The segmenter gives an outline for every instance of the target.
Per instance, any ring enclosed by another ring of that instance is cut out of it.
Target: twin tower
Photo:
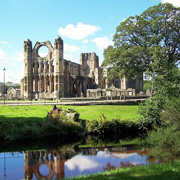
[[[75,63],[64,59],[63,54],[64,54],[63,49],[63,40],[58,36],[54,42],[54,47],[49,41],[43,42],[37,42],[33,48],[32,43],[28,38],[24,43],[24,76],[21,82],[21,96],[25,99],[59,99],[62,97],[73,97],[86,96],[87,89],[92,89],[97,87],[101,88],[98,83],[100,81],[94,81],[98,78],[99,60],[98,56],[94,53],[82,53],[80,56],[80,64]],[[42,46],[46,46],[49,52],[46,57],[41,57],[39,54],[39,50]]]

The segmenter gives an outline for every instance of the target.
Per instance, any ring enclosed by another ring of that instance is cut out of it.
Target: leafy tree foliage
[[[159,83],[158,89],[160,89],[162,84],[166,82],[169,87],[173,87],[173,89],[166,88],[168,89],[164,90],[171,91],[178,88],[175,86],[179,83],[179,79],[176,77],[177,73],[177,65],[180,58],[180,8],[176,8],[171,5],[167,3],[162,5],[161,2],[158,6],[151,7],[138,16],[130,17],[124,21],[117,27],[116,32],[113,39],[114,43],[114,46],[110,46],[104,50],[105,61],[103,63],[104,66],[108,66],[113,67],[111,71],[110,78],[118,75],[120,77],[126,76],[127,77],[136,77],[140,73],[145,72],[152,77],[152,90],[158,90],[154,87]],[[166,87],[166,84],[163,84],[163,87]],[[170,95],[170,92],[166,93]]]
[[[113,67],[110,73],[110,79],[116,76],[123,77],[138,77],[138,74],[145,72],[151,77],[151,94],[153,97],[140,107],[141,118],[142,126],[146,128],[161,124],[160,121],[160,116],[161,112],[164,108],[168,98],[179,95],[180,89],[180,72],[178,68],[180,57],[180,8],[176,8],[169,4],[161,4],[161,3],[156,6],[151,7],[138,16],[130,17],[121,23],[117,28],[113,39],[114,43],[114,46],[110,46],[104,50],[105,62],[104,60],[103,65]]]
[[[150,154],[160,161],[170,161],[174,160],[179,159],[180,155],[180,98],[172,98],[172,100],[169,100],[166,105],[164,109],[161,113],[160,115],[161,123],[164,124],[164,127],[157,128],[156,131],[149,132],[148,135],[147,141],[151,146],[155,147],[150,150]]]

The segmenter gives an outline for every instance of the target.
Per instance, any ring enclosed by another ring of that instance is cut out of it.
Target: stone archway
[[[87,83],[86,88],[89,89],[93,89],[94,85],[93,87],[94,82],[93,84],[93,79],[92,78],[88,78],[87,81]]]
[[[49,163],[45,163],[37,165],[34,169],[34,173],[37,179],[46,180],[51,180],[53,177],[55,173],[54,166],[54,162],[47,162]],[[49,171],[48,175],[43,175],[40,171],[40,166],[43,166],[41,165],[46,165],[48,167]]]
[[[47,46],[45,45],[41,45],[43,46],[39,46],[37,50],[37,55],[42,58],[44,58],[48,56],[49,50]]]
[[[85,89],[84,85],[85,87],[84,79],[80,78],[76,78],[73,82],[71,87],[72,89],[72,96],[76,97],[80,97],[85,95],[84,92],[85,94]]]
[[[48,41],[45,42],[37,42],[34,47],[34,51],[35,55],[34,53],[35,56],[41,58],[45,58],[43,57],[41,57],[38,53],[40,48],[44,46],[47,47],[48,51],[47,56],[44,56],[47,57],[50,59],[51,59],[53,54],[53,50],[54,50],[50,42]]]
[[[73,96],[78,97],[82,96],[81,95],[82,89],[82,82],[79,80],[75,80],[73,83]]]
[[[48,75],[46,76],[45,85],[45,90],[46,92],[50,92],[50,79]]]

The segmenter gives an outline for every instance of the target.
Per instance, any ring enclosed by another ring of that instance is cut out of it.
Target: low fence
[[[143,101],[144,101],[149,97],[147,96],[127,96],[120,99],[120,97],[96,97],[90,98],[84,97],[66,98],[62,98],[59,100],[20,100],[0,100],[0,106],[7,106],[5,105],[12,106],[18,106],[37,105],[76,105],[87,105],[106,104],[114,104],[131,105],[138,104]]]
[[[59,100],[55,101],[41,101],[43,100],[37,101],[33,100],[29,101],[25,100],[26,101],[20,100],[12,100],[14,101],[10,100],[5,100],[7,101],[0,101],[0,105],[2,106],[3,105],[22,105],[20,106],[27,105],[49,105],[58,104],[59,102]]]

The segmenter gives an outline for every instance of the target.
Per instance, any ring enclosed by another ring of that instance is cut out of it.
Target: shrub
[[[147,142],[153,147],[149,152],[151,156],[155,157],[155,159],[160,160],[158,161],[169,162],[175,160],[180,157],[180,131],[174,131],[173,127],[168,127],[166,128],[157,128],[156,131],[153,131],[148,133]]]
[[[150,145],[154,147],[150,152],[152,156],[153,156],[161,161],[171,161],[176,159],[180,157],[180,98],[172,98],[172,99],[168,101],[164,109],[160,114],[161,123],[162,123],[164,127],[157,128],[153,131],[148,133],[147,141]]]
[[[57,114],[53,116],[55,117],[50,117],[46,118],[46,119],[43,125],[42,126],[44,134],[44,136],[58,136],[58,137],[62,136],[73,135],[80,136],[86,133],[85,129],[80,123],[76,122],[75,121],[68,118],[62,113],[61,114]]]
[[[26,125],[20,128],[18,127],[15,127],[11,128],[11,129],[5,137],[5,140],[11,141],[15,141],[25,139],[34,139],[41,138],[42,136],[42,130],[37,127],[34,127]]]
[[[36,139],[46,137],[55,137],[78,136],[76,137],[81,136],[85,134],[86,132],[85,128],[79,123],[67,118],[65,115],[61,114],[62,115],[56,114],[54,115],[56,116],[44,119],[38,120],[40,119],[30,119],[24,120],[18,119],[9,119],[5,121],[0,121],[0,139],[3,141],[15,141],[29,139]]]
[[[42,132],[39,120],[20,120],[22,119],[17,120],[13,119],[11,119],[4,121],[0,121],[0,128],[1,126],[0,136],[1,140],[6,140],[11,141],[25,139],[32,138],[30,139],[35,139],[41,135],[42,133]],[[41,121],[41,125],[42,123],[44,121]]]
[[[161,114],[163,107],[163,106],[154,96],[153,98],[149,98],[145,103],[140,104],[139,110],[139,114],[143,115],[142,116],[141,115],[139,120],[140,124],[140,129],[141,129],[146,132],[148,130],[152,130],[154,126],[161,126],[160,114]]]
[[[160,116],[161,114],[161,119],[162,123],[166,125],[167,123],[170,126],[174,126],[172,127],[176,130],[180,130],[180,98],[175,98],[173,97],[172,99],[168,101],[164,109],[161,113]]]
[[[86,123],[86,127],[89,134],[93,134],[101,136],[120,136],[118,135],[125,136],[131,134],[136,134],[136,135],[140,133],[139,126],[139,124],[131,121],[121,121],[118,119],[107,120],[105,116],[103,115],[101,115],[100,120],[95,120],[89,121]]]

